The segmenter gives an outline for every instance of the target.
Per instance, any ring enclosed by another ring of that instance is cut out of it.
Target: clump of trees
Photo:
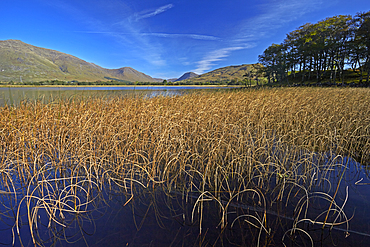
[[[266,49],[258,58],[260,63],[264,66],[263,71],[267,77],[270,83],[279,82],[299,81],[303,82],[308,81],[315,81],[320,82],[323,80],[333,83],[339,81],[344,84],[346,74],[355,73],[358,83],[369,85],[370,67],[370,11],[362,13],[359,13],[352,17],[351,15],[341,15],[327,18],[315,24],[308,23],[287,34],[286,39],[280,44],[273,44]]]

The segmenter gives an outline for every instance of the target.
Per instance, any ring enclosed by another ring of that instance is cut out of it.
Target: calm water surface
[[[296,226],[303,231],[298,231],[292,236],[286,233],[294,226],[294,202],[299,203],[299,198],[295,200],[296,191],[292,190],[289,201],[290,205],[268,198],[267,217],[265,224],[268,228],[269,233],[262,231],[255,219],[262,220],[264,213],[256,205],[240,204],[231,204],[228,211],[228,220],[225,228],[220,228],[220,205],[211,200],[205,201],[203,207],[204,213],[201,218],[198,210],[193,210],[200,193],[189,193],[186,198],[176,191],[169,192],[161,189],[144,189],[138,186],[133,200],[118,187],[111,187],[102,191],[93,189],[94,201],[86,206],[85,213],[76,214],[64,212],[62,216],[57,209],[54,213],[54,219],[50,219],[51,212],[47,213],[43,202],[54,203],[50,199],[29,201],[36,218],[34,228],[39,246],[242,246],[282,246],[283,242],[287,246],[311,246],[311,238],[314,246],[370,246],[370,188],[369,167],[357,163],[351,159],[345,157],[335,161],[347,165],[331,171],[326,180],[321,183],[313,178],[314,183],[320,184],[316,192],[324,192],[331,195],[335,193],[339,179],[344,169],[344,177],[340,181],[336,197],[337,209],[342,208],[349,219],[349,236],[343,224],[322,230],[320,225],[298,218],[303,221]],[[200,90],[218,90],[218,88],[190,87],[86,87],[65,88],[0,88],[0,105],[16,105],[23,100],[40,100],[46,102],[55,99],[77,97],[143,96],[148,97],[159,95],[179,95]],[[3,179],[0,185],[0,246],[33,246],[29,225],[27,198],[21,201],[27,189],[19,180],[13,184],[18,194],[6,193],[10,189],[4,185],[7,176],[13,175],[5,170],[0,170]],[[319,215],[327,209],[328,201],[313,190],[312,199],[307,216],[312,221],[322,221],[324,217]],[[63,181],[51,180],[49,186],[59,187],[56,183]],[[84,191],[81,191],[79,195],[82,201]],[[16,222],[18,222],[19,235],[18,236]]]
[[[127,87],[111,86],[113,87],[0,87],[0,106],[9,105],[16,105],[25,100],[39,100],[46,103],[58,99],[68,99],[76,97],[78,98],[85,97],[101,97],[124,96],[135,96],[152,97],[160,95],[168,96],[179,95],[196,91],[208,91],[224,89],[228,87],[215,87],[193,86],[149,86]]]
[[[211,200],[204,203],[203,210],[205,212],[200,223],[199,212],[192,210],[200,194],[195,193],[186,198],[175,192],[170,193],[159,190],[137,190],[134,198],[127,205],[128,197],[118,189],[104,190],[88,207],[86,212],[81,214],[69,214],[65,211],[62,222],[58,211],[54,212],[57,220],[66,225],[64,227],[54,222],[49,226],[50,218],[41,207],[38,212],[37,226],[34,230],[37,234],[37,239],[41,245],[46,246],[214,246],[257,246],[259,241],[261,246],[282,246],[283,242],[287,246],[311,246],[311,242],[307,235],[301,232],[294,233],[294,242],[289,237],[289,233],[282,242],[282,236],[291,229],[294,223],[293,219],[283,211],[278,212],[278,208],[291,210],[295,205],[281,205],[277,202],[273,205],[268,207],[266,225],[269,229],[269,235],[252,225],[257,223],[253,218],[248,217],[237,219],[237,216],[248,215],[258,218],[263,217],[263,213],[247,206],[235,204],[230,206],[228,216],[228,223],[224,229],[220,228],[220,216],[219,206],[216,202]],[[298,224],[299,228],[307,232],[313,240],[313,246],[369,246],[370,240],[370,196],[368,171],[352,161],[341,184],[335,201],[341,207],[345,204],[343,208],[349,219],[349,234],[346,235],[345,225],[336,226],[332,229],[327,228],[323,231],[320,225],[314,225],[307,222]],[[20,238],[16,232],[15,222],[17,213],[15,198],[8,195],[0,194],[0,207],[1,211],[0,224],[0,245],[5,246],[33,246],[27,216],[27,206],[25,202],[21,205],[19,213]],[[312,221],[323,210],[322,206],[327,207],[327,203],[322,200],[310,205],[308,216]],[[334,193],[334,186],[325,192]],[[200,224],[203,230],[200,235]],[[193,213],[196,220],[192,220]],[[236,224],[231,224],[236,219]]]

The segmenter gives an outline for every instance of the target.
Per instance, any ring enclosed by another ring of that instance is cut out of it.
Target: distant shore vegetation
[[[143,85],[162,86],[178,86],[195,85],[193,86],[202,85],[206,86],[217,85],[229,86],[233,85],[248,86],[260,85],[267,82],[264,78],[251,78],[246,75],[244,79],[235,78],[228,80],[221,80],[199,81],[186,80],[180,81],[173,81],[165,80],[157,82],[142,82],[138,81],[134,82],[129,81],[115,80],[101,81],[103,80],[91,81],[80,81],[74,80],[70,81],[54,80],[49,80],[33,82],[32,81],[16,82],[11,81],[9,82],[0,82],[0,85],[7,86],[5,85],[16,86],[73,86],[108,86],[112,85],[123,86],[139,86]]]
[[[0,82],[0,85],[16,85],[23,86],[21,85],[38,86],[48,86],[53,85],[60,86],[58,85],[69,86],[94,86],[109,85],[126,86],[147,85],[160,86],[193,85],[245,85],[246,82],[233,80],[234,81],[206,82],[198,82],[192,83],[187,81],[185,82],[180,81],[174,82],[164,80],[160,82],[143,82],[135,81],[137,82],[123,81],[115,81],[117,80],[103,81],[99,80],[95,81],[78,81],[76,80],[72,81],[50,80],[46,80],[44,81],[34,82],[30,81],[26,82]]]

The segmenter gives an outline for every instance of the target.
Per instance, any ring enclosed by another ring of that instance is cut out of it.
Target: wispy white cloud
[[[210,69],[215,65],[215,62],[220,61],[227,57],[228,57],[231,52],[248,48],[251,48],[251,46],[237,46],[235,47],[229,47],[216,50],[213,51],[207,54],[201,61],[197,62],[197,69],[193,71],[194,73],[201,74]]]
[[[142,19],[152,17],[164,12],[174,7],[174,5],[172,4],[168,4],[153,10],[147,10],[137,13],[136,13],[129,19],[135,20],[133,21],[138,21]]]
[[[152,36],[168,38],[188,38],[200,40],[220,40],[220,38],[213,36],[208,35],[190,34],[181,34],[163,33],[141,33],[141,35],[146,36]]]
[[[294,0],[279,0],[260,5],[261,10],[262,9],[266,11],[262,14],[253,18],[245,20],[241,25],[241,26],[237,40],[240,42],[247,42],[252,40],[256,40],[268,37],[270,37],[276,33],[277,29],[282,27],[288,23],[298,19],[302,16],[314,11],[322,6],[323,0],[302,0],[298,1]]]
[[[122,50],[117,50],[117,54],[128,53],[136,55],[134,56],[127,56],[126,60],[136,61],[145,61],[142,66],[145,66],[145,62],[153,66],[160,67],[165,66],[167,63],[163,54],[165,50],[162,44],[158,42],[154,42],[140,33],[142,27],[141,23],[132,23],[132,19],[137,20],[154,16],[164,12],[174,7],[174,4],[168,4],[156,9],[143,11],[133,15],[129,18],[124,18],[121,22],[115,23],[109,23],[106,19],[92,16],[87,10],[82,8],[75,4],[68,3],[62,0],[55,0],[51,1],[43,0],[39,0],[45,2],[45,4],[64,11],[84,25],[90,30],[86,31],[71,30],[70,32],[96,34],[101,34],[109,37],[113,39],[118,43],[121,44]],[[114,2],[114,6],[123,6],[125,16],[131,16],[127,13],[133,13],[131,8],[120,1],[112,1]]]
[[[264,10],[264,13],[255,17],[249,18],[242,22],[236,35],[230,37],[230,41],[226,44],[226,48],[220,48],[207,53],[200,61],[196,62],[197,68],[193,71],[198,74],[201,74],[213,68],[219,61],[227,59],[232,52],[255,47],[258,42],[265,38],[270,37],[275,34],[277,29],[282,27],[288,23],[293,21],[306,14],[316,10],[323,2],[323,0],[302,0],[298,1],[294,0],[275,0],[259,6]]]
[[[97,34],[101,34],[120,35],[133,35],[133,34],[141,36],[150,36],[168,38],[189,38],[199,40],[208,40],[213,41],[220,40],[220,38],[218,37],[208,35],[190,34],[182,34],[162,33],[141,33],[137,32],[131,33],[123,32],[103,31],[73,31],[75,32],[82,33]]]
[[[142,54],[142,58],[151,64],[155,66],[162,66],[166,65],[166,61],[162,57],[163,52],[163,48],[161,44],[155,43],[146,38],[141,34],[139,29],[128,23],[124,23],[126,24],[122,24],[122,28],[124,28],[126,32],[119,33],[119,32],[115,33],[116,36],[124,39],[126,43],[131,41],[127,41],[127,36],[134,41],[134,44],[130,44],[131,47],[139,51],[139,54]]]
[[[144,60],[153,66],[164,67],[167,63],[163,56],[164,47],[159,43],[150,42],[152,41],[139,33],[141,28],[140,24],[130,23],[130,21],[126,18],[121,22],[110,24],[106,21],[94,18],[86,14],[83,10],[74,8],[70,5],[61,2],[57,7],[65,9],[69,13],[73,14],[74,16],[78,16],[78,19],[87,26],[91,30],[76,30],[70,32],[94,34],[101,34],[113,38],[116,42],[121,44],[124,49],[130,49],[126,53],[139,54],[130,59],[132,60]],[[169,4],[168,7],[164,8],[165,6],[156,10],[152,13],[158,14],[169,9]],[[58,4],[60,0],[56,0]],[[117,54],[121,52],[117,50]]]

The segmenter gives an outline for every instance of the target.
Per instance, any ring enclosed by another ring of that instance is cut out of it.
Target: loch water
[[[88,87],[0,87],[0,106],[9,105],[16,105],[23,101],[35,101],[35,100],[46,103],[61,99],[67,99],[95,97],[103,97],[108,98],[116,96],[121,97],[152,97],[161,95],[164,96],[168,96],[181,95],[187,93],[228,89],[229,87],[222,86],[218,87],[212,86],[208,87],[204,86],[129,86],[92,86]]]
[[[70,181],[64,180],[62,174],[56,174],[50,166],[43,169],[50,169],[50,177],[59,179],[41,180],[30,187],[22,181],[18,180],[12,172],[5,167],[1,172],[0,183],[0,245],[5,246],[285,246],[370,246],[370,164],[361,164],[350,158],[331,154],[326,156],[325,164],[330,164],[330,169],[317,171],[311,178],[312,189],[305,195],[299,187],[294,185],[283,190],[289,192],[279,197],[278,192],[270,194],[262,204],[256,201],[257,192],[263,194],[262,188],[252,188],[255,192],[244,192],[244,198],[228,200],[227,195],[222,195],[220,201],[216,201],[210,195],[194,190],[190,191],[186,188],[134,184],[129,193],[118,183],[85,183],[84,177],[73,183],[81,185],[75,188]],[[17,105],[23,100],[37,100],[48,102],[57,98],[128,96],[151,97],[159,95],[172,96],[187,93],[191,90],[219,90],[215,88],[188,88],[184,87],[148,88],[98,88],[83,88],[10,88],[0,88],[0,105]],[[329,212],[330,225],[322,226],[328,207],[333,208]],[[73,212],[74,201],[80,199],[78,213]],[[45,196],[41,190],[37,190],[37,186],[47,189],[51,196]],[[58,204],[64,207],[64,212],[52,206]],[[277,175],[276,181],[283,179]],[[335,205],[330,207],[333,198]],[[64,170],[68,176],[68,167]]]

